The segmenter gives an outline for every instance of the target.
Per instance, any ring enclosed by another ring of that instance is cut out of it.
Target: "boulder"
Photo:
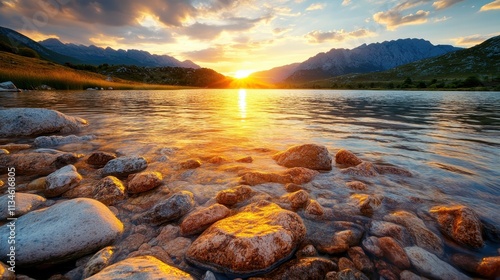
[[[294,167],[304,167],[309,169],[318,170],[324,170],[328,171],[332,169],[332,158],[326,147],[314,144],[305,144],[303,145],[298,145],[290,147],[286,151],[280,152],[274,155],[273,158],[278,164],[289,168]]]
[[[440,227],[440,229],[443,233],[459,243],[474,248],[479,248],[483,246],[484,242],[482,236],[482,225],[476,213],[471,209],[465,206],[459,205],[455,206],[437,206],[430,209],[430,213],[437,221]]]
[[[117,178],[113,176],[107,176],[99,181],[94,187],[92,193],[92,197],[106,205],[110,205],[114,204],[119,201],[124,199],[126,196],[125,192],[125,188],[122,182]]]
[[[180,167],[183,169],[195,169],[201,166],[201,162],[198,160],[191,159],[180,163]]]
[[[133,173],[139,172],[147,168],[147,160],[143,157],[137,157],[132,156],[128,157],[121,157],[108,161],[102,170],[102,176],[110,176],[125,177]]]
[[[447,263],[438,258],[437,256],[419,247],[414,246],[412,247],[406,247],[405,251],[413,266],[418,272],[424,275],[433,279],[447,279],[452,280],[467,279],[471,279],[463,274]]]
[[[46,151],[48,152],[39,152],[19,153],[1,156],[0,157],[0,174],[7,172],[7,167],[16,166],[16,175],[47,175],[66,165],[75,163],[78,159],[78,155],[72,153],[52,152]]]
[[[323,258],[315,257],[307,258],[295,259],[286,263],[278,268],[277,270],[269,274],[264,276],[265,279],[288,280],[294,279],[307,280],[324,279],[327,273],[336,269],[335,263],[330,260]]]
[[[177,280],[192,280],[196,279],[189,274],[174,267],[164,263],[156,258],[151,256],[140,256],[126,259],[107,267],[100,272],[87,279],[88,280],[124,280],[147,279],[158,280],[162,279]]]
[[[16,265],[25,265],[46,264],[63,262],[78,258],[98,250],[112,242],[123,232],[123,225],[106,206],[96,200],[85,198],[79,198],[58,203],[50,207],[34,211],[22,216],[15,221],[16,237]],[[7,242],[0,242],[0,259],[5,260],[9,251]],[[9,236],[10,229],[8,223],[0,228],[0,236]]]
[[[88,124],[86,120],[80,118],[68,116],[57,111],[47,109],[35,108],[12,108],[10,109],[4,109],[0,110],[0,119],[2,123],[0,126],[0,137],[31,136],[43,134],[58,133],[68,133],[77,131]]]
[[[406,228],[400,225],[394,223],[383,221],[376,220],[372,220],[370,228],[370,234],[380,237],[385,237],[385,236],[394,238],[395,240],[399,241],[402,246],[408,246],[412,245],[412,239],[410,236],[410,234]]]
[[[191,213],[183,220],[180,226],[181,234],[184,235],[188,235],[200,233],[202,232],[212,224],[226,217],[230,214],[230,210],[225,206],[217,203],[209,207],[198,210]]]
[[[416,245],[425,249],[440,256],[443,254],[443,241],[434,233],[427,228],[422,220],[413,214],[409,212],[403,211],[396,211],[384,217],[384,220],[402,225],[408,230],[412,238]]]
[[[85,279],[99,272],[109,265],[113,256],[115,252],[115,248],[111,246],[107,246],[102,249],[93,255],[88,261],[85,265],[83,272],[83,279]]]
[[[284,195],[281,199],[288,202],[293,210],[300,209],[298,208],[303,208],[309,201],[309,194],[304,190],[300,190],[295,192]]]
[[[186,191],[182,191],[172,195],[172,196],[165,200],[161,201],[150,210],[144,214],[140,214],[138,218],[145,222],[154,224],[158,225],[167,222],[179,219],[188,213],[193,207],[195,203],[193,197],[193,193]]]
[[[374,266],[372,262],[365,253],[361,247],[357,246],[348,249],[348,254],[352,261],[356,269],[357,269],[361,271],[366,275],[370,275],[368,276],[374,275]]]
[[[341,173],[350,175],[359,176],[370,177],[374,177],[379,175],[375,168],[373,164],[369,162],[363,161],[363,162],[353,167],[349,167],[347,168],[341,169]]]
[[[105,152],[98,151],[93,153],[87,158],[86,162],[91,165],[98,167],[102,167],[106,165],[110,160],[116,159],[116,157],[114,154]]]
[[[13,82],[9,81],[4,82],[0,83],[0,92],[19,92],[22,90],[20,90],[15,86]]]
[[[320,221],[313,223],[309,220],[306,227],[312,231],[308,238],[312,243],[317,248],[319,252],[330,254],[334,254],[346,252],[351,247],[356,246],[359,244],[364,233],[364,229],[360,226],[354,223],[341,221],[329,223],[325,223],[324,221]]]
[[[335,158],[335,162],[346,167],[353,167],[358,165],[362,163],[362,160],[360,159],[350,151],[343,149],[341,149],[336,153]]]
[[[7,194],[0,197],[0,204],[4,207],[0,207],[0,220],[4,220],[8,218],[17,217],[21,216],[35,209],[45,202],[46,199],[38,195],[26,193],[17,192],[15,195],[15,210],[10,214],[7,207],[9,199]]]
[[[378,239],[379,246],[383,253],[383,254],[388,260],[399,268],[402,269],[410,268],[410,262],[403,248],[399,245],[397,241],[390,237],[382,237]]]
[[[307,205],[305,210],[306,214],[311,215],[318,216],[322,216],[324,213],[324,209],[321,205],[320,203],[315,200],[311,199]]]
[[[67,144],[83,142],[89,141],[94,139],[97,137],[94,135],[90,135],[80,136],[70,135],[68,136],[40,136],[36,138],[34,142],[34,146],[40,148],[53,147]]]
[[[157,172],[147,171],[148,172],[143,172],[135,174],[129,176],[130,182],[129,180],[127,191],[130,193],[139,193],[147,191],[157,187],[162,184],[163,177],[161,173]]]
[[[217,272],[226,273],[230,275],[247,275],[259,273],[264,273],[273,269],[279,264],[293,255],[294,251],[305,236],[306,229],[301,219],[296,213],[282,209],[278,205],[264,201],[245,206],[239,213],[216,222],[206,230],[195,240],[189,248],[186,255],[187,260],[197,265]]]
[[[477,273],[482,276],[493,279],[497,279],[500,278],[500,256],[494,256],[490,257],[486,257],[481,260],[477,267]]]
[[[265,183],[277,183],[286,184],[288,183],[303,184],[311,181],[319,172],[311,169],[300,167],[294,167],[278,173],[252,172],[248,172],[243,175],[242,178],[243,183],[252,186]]]
[[[231,206],[238,203],[243,201],[249,198],[252,192],[252,190],[249,186],[243,185],[233,188],[229,189],[220,191],[216,196],[216,201],[221,204],[228,206]]]
[[[78,185],[82,179],[82,176],[77,172],[76,168],[72,165],[68,165],[61,168],[50,174],[46,178],[46,186],[43,192],[47,197],[53,197],[58,196],[71,189]]]

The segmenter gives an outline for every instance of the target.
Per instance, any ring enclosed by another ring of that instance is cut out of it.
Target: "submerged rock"
[[[201,166],[201,162],[198,160],[191,159],[186,161],[185,161],[180,164],[180,167],[183,169],[195,169]]]
[[[441,239],[434,233],[428,229],[425,225],[423,221],[413,214],[409,212],[403,211],[398,211],[385,216],[384,220],[402,225],[408,230],[412,238],[416,245],[425,249],[440,256],[443,254],[443,243]]]
[[[237,214],[216,222],[197,238],[189,248],[186,255],[188,261],[211,270],[232,275],[246,275],[266,272],[272,269],[281,262],[292,256],[295,249],[305,236],[306,229],[300,217],[293,212],[281,209],[278,205],[263,201],[246,206]]]
[[[157,187],[162,184],[163,177],[160,172],[148,172],[143,172],[129,176],[128,193],[139,193],[147,191]]]
[[[174,267],[164,263],[156,258],[151,256],[140,256],[123,260],[104,269],[100,272],[87,279],[88,280],[101,280],[144,279],[158,279],[181,280],[192,280],[196,279],[189,274]]]
[[[330,260],[323,258],[313,257],[311,258],[306,258],[296,259],[286,263],[271,273],[262,277],[263,279],[284,280],[291,280],[295,279],[299,280],[309,280],[324,279],[324,278],[328,272],[336,269],[335,263]]]
[[[212,224],[226,217],[230,214],[230,210],[226,206],[219,204],[214,204],[212,206],[198,210],[189,214],[182,222],[180,226],[181,234],[184,235],[189,235],[198,233],[202,232]]]
[[[385,236],[394,238],[395,240],[399,241],[402,246],[408,246],[412,245],[412,240],[408,231],[405,227],[394,223],[383,221],[376,220],[372,220],[370,230],[371,234],[380,237],[385,237]]]
[[[174,194],[166,200],[160,202],[147,212],[139,215],[139,219],[140,219],[148,223],[156,224],[160,224],[171,221],[176,220],[182,217],[188,213],[193,207],[195,203],[193,197],[193,193],[186,191],[182,191]]]
[[[96,138],[96,136],[94,135],[77,136],[73,135],[68,135],[70,136],[40,136],[35,139],[34,144],[35,147],[44,148],[48,147],[52,147],[73,143],[84,142],[92,140]]]
[[[47,200],[39,195],[24,193],[17,192],[15,195],[15,209],[13,212],[14,216],[9,213],[7,205],[9,200],[8,195],[4,195],[0,197],[0,205],[3,205],[0,208],[0,220],[4,220],[8,218],[17,217],[21,216],[35,209],[45,202]]]
[[[46,178],[46,186],[44,192],[45,196],[49,197],[53,197],[58,196],[71,189],[78,185],[82,179],[82,176],[77,172],[76,168],[72,165],[68,165],[50,174]]]
[[[351,189],[355,190],[360,191],[366,190],[368,188],[366,184],[360,181],[350,181],[352,182],[347,182],[346,185],[348,187]]]
[[[383,252],[383,254],[388,260],[399,268],[402,269],[410,268],[410,262],[403,248],[399,245],[397,241],[390,237],[382,237],[378,239],[378,241],[380,247]]]
[[[405,250],[414,268],[420,273],[424,275],[433,279],[447,279],[452,280],[467,279],[471,279],[463,274],[447,263],[438,258],[437,256],[419,247],[413,246],[415,247],[406,247]]]
[[[93,165],[97,167],[101,167],[105,166],[108,162],[114,159],[116,159],[116,157],[114,154],[105,152],[98,151],[93,153],[87,158],[86,162],[91,165]]]
[[[28,136],[53,133],[61,132],[62,133],[68,133],[77,131],[88,124],[84,119],[68,116],[57,111],[47,109],[35,108],[12,108],[10,109],[4,109],[0,110],[0,120],[2,120],[2,124],[0,127],[0,137]]]
[[[15,221],[16,231],[16,265],[23,265],[46,264],[68,261],[88,254],[98,250],[112,242],[123,230],[123,225],[106,206],[96,200],[84,198],[80,198],[62,202],[47,208],[34,211],[22,216]],[[5,260],[9,251],[7,242],[0,242],[0,259]],[[10,231],[8,224],[0,227],[0,236],[8,236]]]
[[[253,186],[260,184],[267,183],[277,183],[286,184],[288,183],[303,184],[311,181],[319,172],[311,169],[300,167],[294,167],[296,168],[291,168],[279,173],[250,172],[245,173],[242,177],[243,183]]]
[[[364,229],[360,226],[351,222],[344,222],[340,221],[338,222],[326,223],[322,221],[315,222],[309,221],[306,223],[308,229],[311,229],[308,238],[312,243],[321,253],[334,254],[346,252],[351,247],[356,246],[359,244],[364,233]]]
[[[107,176],[99,181],[94,187],[92,193],[92,197],[106,205],[111,205],[119,201],[124,199],[126,197],[125,192],[125,188],[122,182],[117,178],[113,176]]]
[[[479,275],[493,279],[493,278],[496,279],[500,278],[500,256],[493,256],[491,257],[486,257],[481,260],[477,267],[476,271]]]
[[[143,157],[135,157],[132,156],[128,157],[121,157],[111,160],[107,162],[102,171],[103,176],[108,176],[110,175],[120,177],[124,177],[129,175],[133,173],[136,173],[143,170],[147,168],[147,160]]]
[[[375,165],[375,170],[380,174],[391,174],[404,176],[408,177],[412,177],[413,175],[411,172],[405,169],[399,167],[387,165]]]
[[[353,167],[349,167],[341,170],[341,173],[346,174],[357,176],[373,177],[379,175],[375,168],[373,164],[369,162],[363,161],[363,162]]]
[[[375,274],[374,273],[374,266],[372,262],[366,255],[362,248],[358,246],[353,247],[349,248],[348,253],[349,256],[353,262],[355,268],[361,271],[365,274],[370,276]]]
[[[243,185],[233,188],[221,191],[216,195],[216,201],[221,204],[228,206],[231,206],[238,203],[243,201],[249,198],[252,192],[252,190],[249,186]]]
[[[77,155],[72,153],[52,152],[41,152],[19,153],[1,156],[0,157],[0,173],[6,173],[8,167],[15,166],[17,175],[47,175],[66,165],[75,163],[79,159]]]
[[[430,213],[437,221],[442,232],[459,243],[475,248],[479,248],[483,246],[484,242],[482,236],[482,225],[476,213],[471,209],[464,206],[459,205],[455,206],[437,206],[430,209]]]
[[[318,170],[327,170],[327,171],[332,169],[332,158],[326,147],[314,144],[306,144],[289,147],[286,151],[277,153],[272,158],[280,165],[291,168],[292,167],[304,167],[309,169]]]
[[[341,149],[336,153],[335,158],[335,163],[343,165],[347,167],[353,167],[358,165],[362,163],[362,160],[360,159],[350,151],[343,149]]]

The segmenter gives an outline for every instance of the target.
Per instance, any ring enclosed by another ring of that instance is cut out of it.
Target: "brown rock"
[[[346,183],[346,186],[354,190],[361,191],[365,190],[367,189],[367,185],[365,183],[358,181],[351,181]]]
[[[95,186],[92,194],[93,198],[101,202],[106,205],[112,205],[119,201],[124,199],[126,197],[125,192],[125,188],[121,181],[117,178],[113,176],[107,176],[99,181]]]
[[[370,279],[361,272],[355,269],[345,269],[338,272],[333,275],[331,279],[338,280],[368,280]]]
[[[251,163],[253,162],[253,158],[250,156],[246,156],[248,157],[239,158],[241,159],[236,160],[237,162],[246,163]]]
[[[357,269],[361,271],[366,275],[370,276],[374,274],[374,265],[366,255],[361,247],[358,246],[349,248],[348,253],[349,256],[353,262],[356,268]]]
[[[350,196],[351,200],[353,200],[355,204],[359,209],[361,214],[367,216],[372,216],[375,210],[379,208],[381,204],[381,200],[378,196],[374,195],[360,194],[354,194]]]
[[[374,236],[382,237],[386,236],[391,237],[400,242],[400,244],[404,247],[412,245],[411,237],[407,229],[400,225],[389,222],[384,221],[372,220],[370,230],[371,234],[376,235]]]
[[[139,193],[147,191],[159,186],[162,182],[163,178],[162,174],[158,172],[146,171],[137,174],[129,175],[129,179],[130,179],[127,190],[130,193]]]
[[[282,209],[275,204],[263,201],[258,203],[251,204],[243,208],[241,212],[217,222],[210,227],[199,237],[192,244],[186,254],[187,259],[191,262],[214,271],[241,275],[262,272],[273,269],[280,262],[291,256],[297,246],[305,237],[306,229],[301,219],[296,213]]]
[[[16,278],[16,277],[15,273],[9,270],[9,267],[2,262],[0,262],[0,279],[7,280],[15,280]]]
[[[476,213],[471,208],[459,205],[457,206],[439,206],[433,207],[430,211],[431,215],[436,219],[440,226],[440,230],[445,234],[459,243],[475,248],[479,248],[483,246],[484,242],[482,236],[482,225]]]
[[[345,257],[341,257],[338,262],[338,267],[339,271],[345,270],[346,269],[357,270],[353,262],[349,259]]]
[[[111,259],[115,252],[115,248],[111,246],[107,246],[99,251],[93,255],[89,261],[86,264],[84,268],[83,274],[83,278],[87,278],[99,272],[110,264]]]
[[[201,166],[201,162],[198,160],[191,159],[186,161],[185,161],[180,164],[180,165],[182,169],[195,169]]]
[[[322,206],[315,200],[310,200],[310,201],[305,210],[307,214],[312,215],[318,216],[322,216],[324,214],[324,210]]]
[[[372,177],[377,176],[379,175],[375,169],[372,163],[366,162],[366,161],[359,164],[354,167],[344,168],[346,169],[341,169],[341,173],[346,174],[357,176]]]
[[[403,211],[396,211],[384,217],[384,220],[402,225],[408,230],[410,234],[416,245],[438,255],[443,255],[443,243],[441,239],[435,234],[426,227],[423,221],[413,214],[409,212]]]
[[[299,258],[310,257],[314,257],[318,255],[318,253],[316,249],[313,245],[310,244],[305,246],[304,247],[297,251],[296,256]]]
[[[486,257],[482,259],[477,268],[477,273],[485,277],[487,277],[491,279],[496,279],[500,278],[500,256],[494,256],[492,257]]]
[[[248,186],[242,185],[237,187],[219,192],[216,197],[216,201],[221,204],[228,206],[232,206],[233,205],[243,201],[249,198],[252,192],[252,189]]]
[[[94,189],[92,185],[88,184],[83,184],[75,187],[69,190],[62,194],[62,197],[67,198],[76,198],[83,197],[92,198],[93,196],[93,191]]]
[[[309,200],[309,195],[305,190],[302,190],[287,194],[284,197],[290,202],[292,209],[298,209],[304,207]]]
[[[242,176],[242,180],[244,183],[252,186],[260,184],[273,182],[274,183],[278,183],[285,184],[290,183],[301,184],[309,182],[319,173],[317,171],[301,167],[294,167],[279,173],[252,172],[247,172]]]
[[[280,165],[291,168],[292,167],[304,167],[309,169],[318,170],[331,170],[332,168],[331,164],[332,160],[331,156],[326,147],[314,144],[306,144],[289,147],[290,148],[283,152],[276,153],[272,158]]]
[[[34,180],[30,182],[27,186],[27,191],[41,191],[45,189],[46,183],[46,177],[41,177],[39,178]]]
[[[383,253],[384,254],[381,248],[380,247],[379,239],[373,236],[368,236],[370,237],[366,237],[362,242],[362,248],[366,251],[374,255],[375,256],[380,258],[383,257]]]
[[[215,204],[211,206],[191,213],[183,220],[180,226],[181,234],[184,235],[188,235],[200,233],[202,232],[212,224],[226,217],[230,214],[230,210],[226,206],[219,204]]]
[[[105,152],[98,151],[93,153],[87,158],[86,162],[91,165],[93,165],[97,167],[102,167],[106,165],[106,163],[110,161],[111,160],[116,159],[116,156],[114,154]]]
[[[195,203],[193,197],[194,197],[192,193],[187,191],[181,191],[174,194],[167,199],[161,201],[148,211],[134,216],[134,219],[143,222],[150,223],[156,225],[176,220],[181,218],[189,212],[193,208]]]
[[[72,165],[67,165],[57,170],[50,174],[46,178],[46,183],[45,188],[43,191],[46,197],[53,197],[58,196],[71,189],[78,185],[82,179],[82,176],[78,173],[76,168]]]
[[[379,275],[383,277],[388,280],[399,280],[399,276],[401,272],[401,270],[395,266],[384,261],[376,258],[375,263],[376,269]]]
[[[389,237],[382,237],[378,239],[380,247],[384,255],[388,260],[399,268],[402,269],[410,268],[410,261],[407,256],[404,250],[393,238]]]
[[[145,242],[146,238],[143,234],[137,233],[135,233],[128,236],[122,241],[121,241],[119,245],[121,253],[122,252],[126,252],[126,254],[127,254],[138,249]]]
[[[7,167],[16,166],[16,175],[36,175],[40,176],[47,175],[66,165],[71,164],[77,161],[78,157],[76,154],[67,153],[34,152],[30,153],[19,153],[0,156],[0,174],[7,172]]]
[[[335,233],[331,239],[329,246],[323,247],[319,249],[324,252],[331,254],[341,253],[347,251],[350,246],[358,245],[361,235],[356,234],[356,232],[352,230],[344,230]]]
[[[410,271],[406,270],[400,273],[400,280],[424,280],[427,278],[423,278],[417,275]]]
[[[192,242],[190,239],[183,237],[178,237],[173,240],[170,241],[163,244],[159,244],[172,258],[176,263],[180,263],[185,260],[184,259],[187,251]]]
[[[399,167],[387,165],[375,165],[375,170],[380,174],[391,174],[404,176],[408,177],[412,177],[413,175],[411,172],[405,169]]]
[[[295,279],[299,280],[310,280],[323,279],[329,271],[336,269],[336,265],[331,261],[327,259],[321,258],[306,258],[296,259],[288,262],[281,266],[275,271],[267,275],[265,275],[265,279],[286,280],[291,280]]]
[[[361,160],[355,155],[351,152],[347,150],[343,149],[341,149],[336,153],[335,158],[336,164],[340,164],[349,167],[353,167],[358,165],[362,163],[362,160]]]
[[[27,144],[22,144],[8,143],[10,144],[0,145],[0,149],[5,149],[9,151],[17,151],[29,149],[31,148],[31,145]]]
[[[289,183],[285,185],[285,190],[288,192],[295,192],[303,189],[302,188],[300,185],[292,183]]]
[[[210,158],[206,161],[209,163],[216,164],[220,164],[224,163],[229,162],[229,160],[221,156],[215,156]]]

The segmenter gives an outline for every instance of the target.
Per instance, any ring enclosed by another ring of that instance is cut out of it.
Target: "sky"
[[[500,0],[386,0],[233,0],[92,0],[0,0],[0,26],[11,28],[37,41],[55,37],[63,42],[119,49],[137,49],[156,54],[166,54],[181,60],[189,59],[203,67],[211,68],[226,75],[233,76],[238,70],[258,71],[297,62],[301,62],[321,52],[326,52],[333,48],[353,48],[360,45],[404,38],[423,38],[435,44],[449,44],[461,47],[470,47],[496,35],[500,35]]]

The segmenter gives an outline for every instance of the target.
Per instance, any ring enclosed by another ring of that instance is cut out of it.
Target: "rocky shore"
[[[432,200],[433,195],[417,190],[413,192],[399,191],[398,186],[406,183],[406,179],[418,176],[418,171],[370,161],[344,148],[334,151],[317,144],[300,144],[281,151],[274,151],[264,147],[232,158],[208,153],[184,158],[182,151],[169,147],[158,147],[151,153],[137,155],[89,144],[99,138],[94,135],[79,135],[80,130],[89,125],[85,120],[47,109],[18,108],[0,110],[0,189],[6,194],[10,181],[9,169],[15,167],[15,214],[7,211],[9,195],[0,196],[0,279],[237,279],[403,279],[500,279],[500,225],[493,223],[488,214],[452,201]],[[8,254],[11,250],[7,238],[12,231],[8,223],[15,217],[15,275],[10,269]],[[269,168],[262,169],[258,161],[268,163]]]

